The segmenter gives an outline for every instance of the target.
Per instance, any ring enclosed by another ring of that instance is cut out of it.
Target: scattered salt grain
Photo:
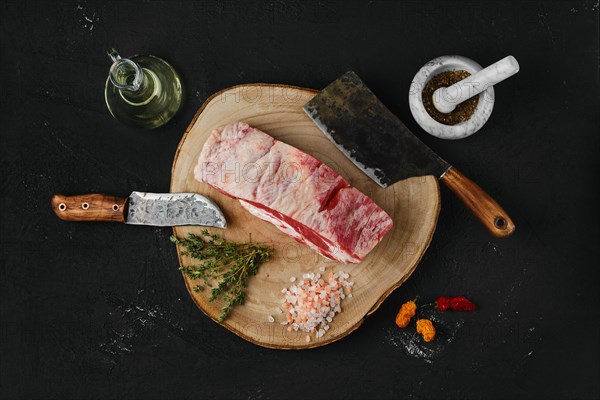
[[[271,315],[269,315],[267,319],[269,323],[270,322],[275,322],[275,320],[273,316]]]
[[[295,282],[296,280],[297,279],[293,276],[291,277],[290,278],[290,282]]]
[[[308,334],[305,339],[305,340],[307,343],[310,342],[310,337]]]
[[[326,271],[325,270],[325,267],[323,266],[322,266],[318,269],[322,272]]]

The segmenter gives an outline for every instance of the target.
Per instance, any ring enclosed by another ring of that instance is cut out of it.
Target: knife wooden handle
[[[55,194],[51,200],[52,209],[59,218],[68,221],[102,221],[125,222],[127,199],[118,197],[99,194],[91,194],[72,196],[66,196],[59,194]]]
[[[455,168],[451,167],[441,178],[442,182],[462,201],[489,231],[494,236],[500,238],[506,237],[512,234],[515,229],[515,225],[506,212],[502,209],[498,203],[494,200],[482,189],[475,183],[465,176]]]

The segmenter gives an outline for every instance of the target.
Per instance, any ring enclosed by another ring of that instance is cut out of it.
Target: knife
[[[515,229],[515,225],[506,212],[480,187],[435,153],[415,136],[369,89],[353,71],[349,71],[328,86],[303,106],[305,112],[333,143],[361,170],[383,188],[404,179],[417,176],[434,175],[444,183],[471,211],[494,236],[499,238],[509,236]]]
[[[194,193],[147,193],[134,191],[128,198],[123,198],[101,194],[89,194],[73,196],[66,196],[59,194],[54,195],[51,200],[52,209],[59,218],[68,221],[110,221],[136,225],[166,226],[197,225],[222,228],[226,228],[226,220],[220,208],[210,199],[202,195]]]

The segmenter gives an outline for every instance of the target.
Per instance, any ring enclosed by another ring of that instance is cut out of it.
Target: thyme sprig
[[[183,246],[187,250],[181,251],[181,256],[188,256],[201,261],[196,265],[184,266],[180,267],[184,274],[193,280],[201,281],[192,289],[197,292],[203,291],[207,287],[211,288],[210,302],[220,297],[225,302],[218,319],[220,323],[226,319],[235,305],[240,305],[244,303],[245,289],[248,283],[249,276],[256,275],[261,263],[269,259],[272,252],[272,247],[250,242],[244,243],[229,242],[215,234],[211,234],[205,229],[198,235],[190,233],[187,238],[179,238],[173,235],[169,238],[173,243]]]

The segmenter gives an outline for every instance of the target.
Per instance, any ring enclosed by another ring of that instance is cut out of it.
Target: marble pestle
[[[519,71],[519,65],[516,59],[512,56],[507,56],[499,61],[460,81],[446,88],[440,88],[435,91],[433,95],[433,104],[440,112],[449,113],[453,111],[457,105],[482,92],[488,88],[506,79],[515,74]]]

